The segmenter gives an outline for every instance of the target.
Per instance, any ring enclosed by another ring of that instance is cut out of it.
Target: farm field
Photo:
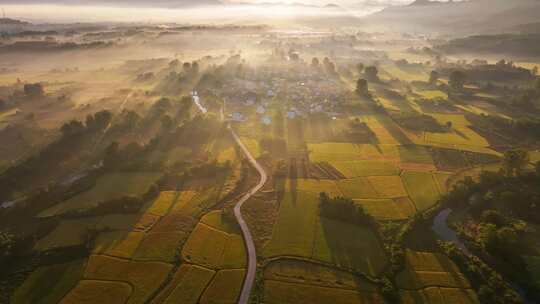
[[[125,196],[137,196],[145,193],[152,183],[159,179],[160,173],[153,173],[141,172],[139,173],[114,173],[103,176],[98,179],[95,186],[89,190],[68,200],[46,210],[39,215],[42,217],[47,217],[61,214],[69,211],[88,208],[108,200]]]

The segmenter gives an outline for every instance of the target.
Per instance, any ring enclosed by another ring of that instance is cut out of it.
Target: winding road
[[[259,183],[243,196],[236,204],[234,208],[234,215],[241,229],[248,254],[248,264],[246,276],[244,280],[238,304],[247,304],[249,300],[250,294],[255,280],[257,263],[257,258],[255,246],[250,230],[241,213],[241,209],[245,202],[255,194],[260,191],[267,181],[268,177],[263,167],[258,163],[234,131],[229,127],[231,133],[237,144],[245,155],[254,168],[258,171],[260,178]],[[200,99],[196,91],[192,94],[193,100],[201,112],[205,114],[209,111],[200,103]],[[222,113],[221,117],[224,118]]]

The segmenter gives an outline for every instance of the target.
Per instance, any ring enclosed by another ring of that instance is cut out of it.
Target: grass
[[[202,294],[213,277],[215,273],[214,271],[194,265],[187,265],[183,264],[179,270],[181,277],[177,280],[179,281],[163,303],[166,304],[180,303],[185,304],[197,304]]]
[[[85,260],[78,260],[73,262],[48,266],[44,266],[40,267],[33,272],[15,292],[11,300],[13,304],[33,303],[54,304],[58,303],[77,283],[83,276]]]
[[[402,179],[398,176],[373,176],[368,178],[368,180],[375,192],[379,198],[393,198],[406,197],[407,193],[403,185]]]
[[[133,232],[127,233],[123,231],[117,231],[113,232],[106,232],[100,233],[95,241],[95,244],[93,249],[93,253],[99,254],[103,254],[117,257],[126,258],[131,258],[144,237],[144,233],[140,232]]]
[[[232,270],[222,270],[218,272],[202,296],[199,303],[204,304],[236,304],[241,290],[245,274],[245,270],[236,269]]]
[[[446,287],[451,288],[471,288],[471,285],[455,264],[445,256],[441,254],[425,252],[415,252],[407,249],[406,256],[406,267],[396,278],[397,285],[401,288],[409,290],[417,290],[432,286]]]
[[[277,281],[264,281],[264,303],[269,304],[301,304],[324,303],[356,304],[373,303],[384,303],[382,297],[376,293],[363,293],[355,290],[331,288],[292,283],[288,283]]]
[[[44,237],[39,240],[34,247],[35,250],[40,251],[45,251],[57,248],[72,247],[82,245],[86,240],[87,231],[95,227],[100,219],[99,217],[92,217],[94,218],[89,218],[74,220],[62,220],[54,230]]]
[[[161,285],[165,280],[173,267],[172,265],[160,262],[141,262],[131,261],[104,256],[92,255],[89,260],[84,278],[90,280],[119,281],[128,283],[135,288],[129,298],[128,304],[135,303],[143,303],[148,300],[151,296]]]
[[[186,237],[186,233],[168,232],[159,232],[157,233],[147,233],[146,235],[138,247],[134,255],[134,259],[144,261],[144,260],[170,262],[174,262],[177,260],[179,252],[179,247],[181,243]]]
[[[66,304],[86,304],[101,303],[106,304],[127,303],[133,288],[128,284],[124,282],[97,281],[91,280],[84,280],[79,282],[77,286],[67,294],[65,298],[59,303]]]
[[[437,185],[431,173],[421,172],[404,172],[402,176],[406,189],[415,205],[418,211],[422,211],[434,206],[440,197]]]
[[[89,208],[105,201],[124,196],[138,196],[144,194],[153,182],[159,178],[160,173],[150,172],[139,172],[135,173],[112,173],[101,176],[96,182],[96,185],[89,190],[82,193],[68,200],[58,204],[46,210],[39,215],[41,217],[48,217],[62,214],[68,211]]]
[[[439,90],[426,90],[424,91],[417,91],[416,93],[420,95],[425,98],[429,99],[442,98],[444,99],[448,98],[448,94]]]

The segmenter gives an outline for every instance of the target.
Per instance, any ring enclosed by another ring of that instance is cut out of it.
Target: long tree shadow
[[[402,145],[410,145],[414,144],[408,137],[399,127],[393,120],[388,117],[384,116],[377,116],[379,115],[375,116],[377,120],[392,136],[395,139]]]

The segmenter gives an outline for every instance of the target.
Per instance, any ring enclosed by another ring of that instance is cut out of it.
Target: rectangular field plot
[[[103,254],[118,257],[127,258],[131,258],[142,240],[144,236],[144,232],[132,232],[128,233],[123,231],[118,231],[114,232],[108,232],[100,233],[97,238],[93,250],[93,254]]]
[[[377,286],[363,278],[352,274],[348,272],[342,271],[329,267],[305,261],[288,259],[280,259],[267,265],[264,270],[264,279],[271,281],[278,281],[316,286],[335,288],[356,290],[364,292],[377,292]]]
[[[321,217],[317,223],[315,229],[316,233],[312,251],[313,254],[311,258],[330,263],[343,267],[360,271],[376,276],[380,273],[387,263],[387,259],[385,253],[374,232],[369,228],[350,224],[328,219]]]
[[[122,282],[99,281],[89,280],[84,280],[79,282],[77,286],[72,290],[62,299],[61,304],[88,304],[101,303],[105,304],[126,303],[132,293],[132,288],[128,283]]]
[[[405,146],[399,146],[399,150],[400,160],[403,163],[413,163],[418,164],[433,165],[434,163],[430,153],[426,147],[415,145],[409,145]]]
[[[337,184],[343,196],[348,198],[357,199],[375,198],[379,197],[376,191],[370,182],[368,178],[362,177],[358,178],[337,181]],[[398,176],[395,177],[399,178]]]
[[[368,180],[377,195],[376,197],[383,198],[397,198],[404,197],[408,196],[400,176],[373,176],[368,178]]]
[[[361,205],[367,213],[379,220],[403,220],[407,219],[414,214],[414,206],[402,206],[408,203],[404,204],[391,199],[368,199],[364,200],[355,200],[355,202]]]
[[[409,250],[406,253],[406,268],[396,277],[396,281],[399,288],[409,290],[416,290],[432,286],[446,287],[451,288],[471,288],[470,284],[463,274],[459,270],[457,266],[448,258],[441,254],[425,252],[416,252]]]
[[[182,256],[186,261],[212,269],[217,269],[232,268],[236,269],[245,267],[246,259],[244,244],[242,237],[238,234],[230,234],[214,228],[202,223],[199,223],[189,237],[182,251]]]
[[[82,245],[84,243],[88,230],[96,227],[101,218],[99,217],[88,218],[75,220],[62,220],[54,230],[44,237],[39,240],[34,247],[34,250],[43,251],[52,249]]]
[[[310,153],[310,160],[313,162],[327,162],[331,163],[337,161],[352,161],[361,159],[360,152],[358,145],[350,143],[329,143],[313,144],[309,143],[308,146],[308,150]]]
[[[329,163],[333,166],[339,171],[347,178],[363,177],[372,176],[384,176],[399,175],[400,171],[392,162],[361,160],[363,161],[339,161]]]
[[[435,287],[431,287],[419,290],[404,290],[400,291],[400,299],[402,304],[428,304],[435,303],[452,304],[456,303],[465,304],[475,304],[480,303],[475,293],[472,289],[445,288]]]
[[[11,303],[16,304],[37,303],[50,304],[56,304],[72,289],[83,276],[85,260],[78,260],[73,262],[40,267],[33,271],[20,287],[16,291],[11,299]]]
[[[178,192],[172,191],[162,191],[156,199],[152,202],[150,206],[147,210],[148,213],[159,216],[163,216],[166,215],[178,196]]]
[[[355,290],[342,289],[314,286],[292,283],[288,283],[276,281],[264,281],[264,303],[269,304],[308,304],[319,303],[323,304],[330,303],[351,304],[384,303],[383,299],[378,293],[359,292]]]
[[[240,269],[233,270],[222,270],[217,273],[212,281],[208,286],[201,298],[199,304],[236,304],[241,290],[245,274],[245,271]]]
[[[38,216],[45,217],[63,214],[68,211],[89,208],[97,205],[102,202],[125,196],[138,196],[143,194],[147,191],[151,184],[159,178],[160,173],[150,172],[141,172],[137,173],[112,173],[104,175],[97,180],[95,186],[89,190],[82,193],[68,200],[58,204],[46,210]]]
[[[153,261],[174,262],[177,258],[179,247],[182,241],[187,238],[186,233],[168,232],[164,232],[162,233],[159,232],[155,233],[147,233],[146,235],[138,247],[134,255],[133,259],[142,261],[146,260]]]
[[[179,303],[186,304],[197,304],[202,294],[214,276],[215,272],[205,268],[194,265],[185,265],[185,264],[180,267],[173,280],[173,285],[167,287],[158,297],[158,299],[165,299],[163,302],[155,301],[155,303],[173,304]]]
[[[318,218],[318,203],[319,205],[318,193],[310,193],[303,191],[293,192],[287,191],[280,205],[279,216],[277,221],[274,226],[271,240],[266,246],[263,253],[265,257],[270,257],[282,255],[286,255],[310,257],[312,253],[313,242],[315,238],[315,233],[314,228]]]
[[[489,144],[487,140],[475,132],[470,127],[470,122],[461,114],[457,115],[451,114],[434,114],[432,115],[440,124],[445,125],[450,121],[452,124],[452,130],[448,133],[432,133],[426,132],[425,137],[427,143],[438,143],[456,145],[479,147],[489,147]]]
[[[153,293],[160,287],[167,277],[173,266],[169,264],[158,262],[137,262],[104,256],[92,255],[89,259],[84,277],[87,280],[119,281],[128,283],[135,287],[129,299],[128,304],[135,303],[143,303],[148,300]]]
[[[404,172],[402,175],[403,180],[408,193],[409,193],[410,197],[419,211],[425,210],[435,205],[440,198],[440,194],[438,190],[438,187],[431,173],[419,172]]]

